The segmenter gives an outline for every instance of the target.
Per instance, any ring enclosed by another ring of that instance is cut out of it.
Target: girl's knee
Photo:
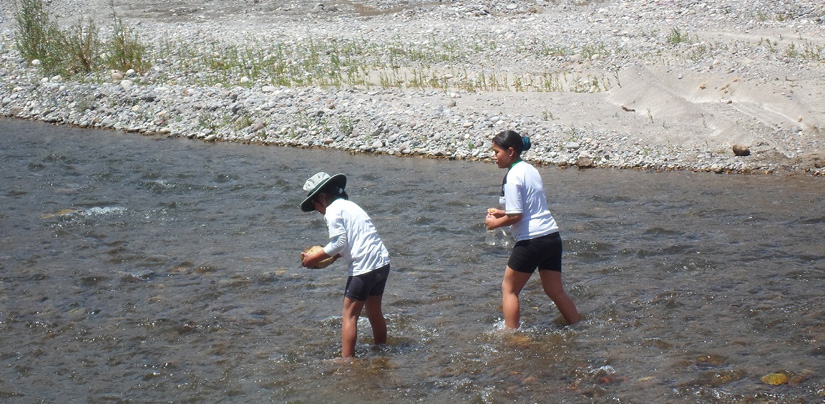
[[[503,286],[502,291],[502,295],[505,297],[510,297],[508,296],[516,297],[516,299],[519,295],[519,292],[514,290],[511,289],[513,288],[504,288]]]

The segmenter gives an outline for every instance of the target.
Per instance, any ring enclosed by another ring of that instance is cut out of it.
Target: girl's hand
[[[496,219],[492,214],[488,214],[485,220],[486,229],[488,230],[492,230],[496,228]]]
[[[488,215],[497,218],[501,217],[505,215],[505,211],[501,209],[491,208],[490,207],[487,211]]]
[[[321,254],[317,253],[313,254],[309,254],[306,252],[302,252],[301,254],[302,266],[309,268],[313,268],[317,263],[317,262],[321,260],[319,259]]]
[[[503,209],[498,209],[490,208],[486,217],[485,222],[487,230],[492,230],[497,228],[511,225],[521,220],[523,214],[514,214],[508,215]]]
[[[487,214],[485,220],[486,229],[491,230],[495,228],[495,224],[496,214],[498,210],[494,208],[490,208],[488,209],[487,210]]]

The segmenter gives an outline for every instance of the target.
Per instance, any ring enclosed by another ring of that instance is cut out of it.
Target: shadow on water
[[[515,333],[501,330],[500,285],[508,249],[484,244],[484,210],[496,203],[502,172],[491,164],[360,155],[341,152],[209,143],[59,127],[0,119],[0,387],[0,397],[9,402],[116,401],[440,402],[454,399],[463,402],[813,402],[821,399],[825,388],[823,282],[825,278],[825,245],[821,240],[825,212],[823,179],[539,168],[565,244],[565,282],[586,320],[566,328],[534,279],[521,294],[523,329]],[[340,315],[345,269],[306,270],[298,264],[299,251],[326,238],[322,216],[299,211],[304,180],[320,170],[347,173],[349,196],[369,212],[392,255],[393,268],[384,299],[390,334],[387,346],[372,347],[368,322],[360,321],[359,359],[347,365],[333,359],[340,353]],[[783,372],[788,382],[775,386],[762,382],[763,375]]]

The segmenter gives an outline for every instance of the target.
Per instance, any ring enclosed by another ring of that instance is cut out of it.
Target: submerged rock
[[[593,160],[589,157],[585,156],[582,156],[578,158],[576,162],[576,166],[581,169],[587,168],[591,168],[595,165],[594,164]]]
[[[780,372],[778,373],[772,373],[764,376],[760,379],[763,383],[776,386],[776,385],[780,385],[788,383],[788,376],[785,374]]]

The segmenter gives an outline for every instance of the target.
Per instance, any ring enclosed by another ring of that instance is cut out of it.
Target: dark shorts
[[[533,273],[537,268],[540,270],[549,270],[561,272],[562,264],[562,241],[558,232],[528,240],[517,241],[512,251],[507,265],[512,269],[518,272],[529,273]]]
[[[384,291],[386,282],[390,268],[389,264],[365,274],[354,276],[349,276],[347,280],[345,296],[356,301],[366,301],[369,296],[381,296]]]

